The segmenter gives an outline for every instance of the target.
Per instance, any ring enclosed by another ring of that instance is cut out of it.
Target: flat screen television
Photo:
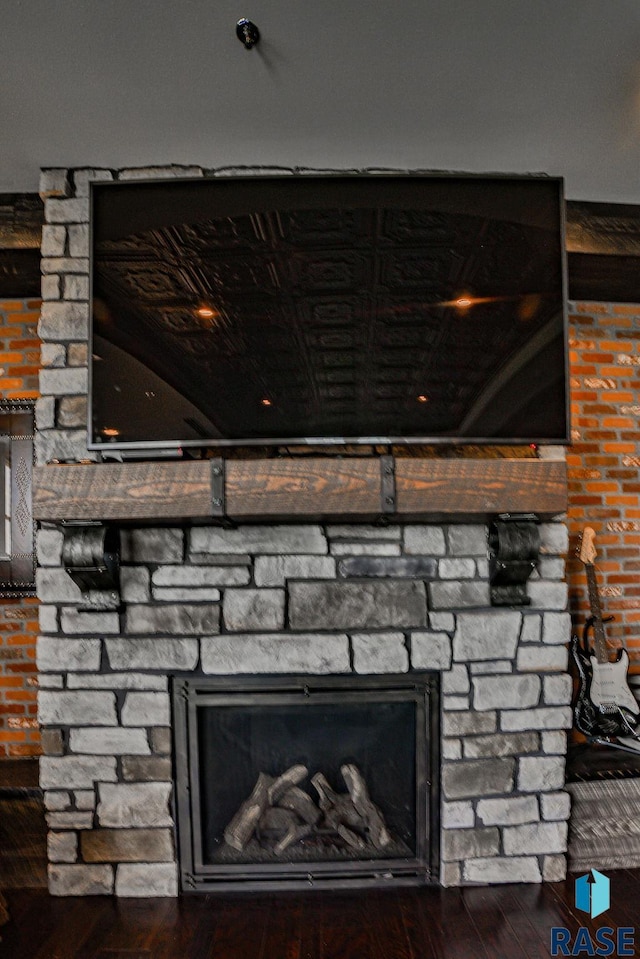
[[[91,192],[91,339],[89,444],[92,449],[160,449],[259,444],[409,443],[496,444],[568,442],[568,428],[563,190],[561,179],[541,176],[496,176],[391,174],[306,175],[256,176],[94,183]]]

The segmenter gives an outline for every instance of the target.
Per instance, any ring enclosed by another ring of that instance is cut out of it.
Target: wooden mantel
[[[100,464],[43,465],[34,470],[34,519],[53,522],[81,520],[144,521],[202,520],[225,517],[236,522],[322,518],[373,519],[385,515],[402,519],[485,519],[500,513],[534,513],[544,519],[567,511],[566,465],[563,461],[528,459],[438,459],[354,457],[344,458],[303,457],[224,461],[222,477],[218,460]]]

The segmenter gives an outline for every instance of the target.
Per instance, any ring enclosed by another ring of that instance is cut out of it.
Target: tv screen
[[[91,448],[150,448],[293,443],[560,443],[568,440],[564,250],[562,181],[556,178],[446,175],[304,175],[94,183],[91,192],[92,344],[89,441]]]

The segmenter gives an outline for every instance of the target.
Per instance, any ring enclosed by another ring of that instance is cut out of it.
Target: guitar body
[[[574,704],[574,717],[576,728],[589,737],[615,737],[628,734],[637,726],[640,713],[640,705],[632,693],[627,680],[629,661],[628,653],[623,649],[619,650],[615,661],[610,661],[604,633],[603,619],[595,575],[594,561],[596,554],[594,545],[595,533],[589,526],[584,528],[579,555],[586,569],[591,615],[584,627],[582,645],[575,635],[572,640],[571,649],[578,673],[579,685]],[[589,631],[593,627],[593,647],[590,641]]]
[[[591,672],[591,678],[589,684],[589,695],[595,707],[603,712],[614,712],[617,707],[624,709],[636,717],[640,714],[640,706],[629,688],[627,679],[629,659],[626,650],[622,649],[617,662],[599,663],[595,655],[590,656]]]

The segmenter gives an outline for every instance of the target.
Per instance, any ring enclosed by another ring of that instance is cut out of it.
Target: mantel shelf
[[[566,463],[559,461],[528,459],[427,459],[399,458],[395,460],[395,499],[389,503],[381,459],[372,457],[336,458],[227,460],[224,465],[224,491],[221,511],[212,504],[220,492],[211,461],[145,462],[117,464],[51,464],[34,469],[34,519],[53,522],[91,520],[138,522],[212,519],[217,512],[235,522],[281,521],[320,518],[375,519],[382,514],[402,519],[485,519],[500,513],[534,513],[544,519],[567,511]]]

